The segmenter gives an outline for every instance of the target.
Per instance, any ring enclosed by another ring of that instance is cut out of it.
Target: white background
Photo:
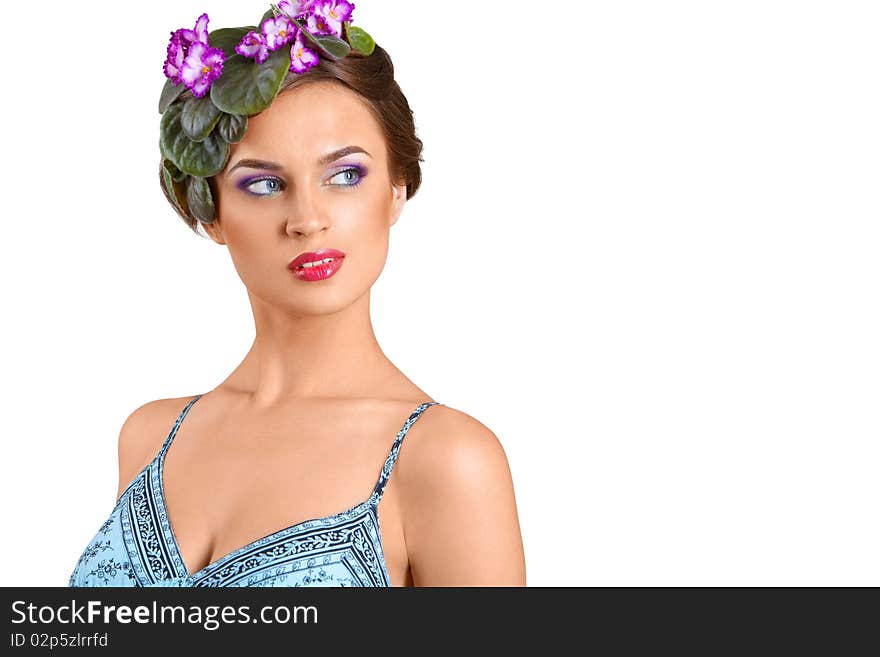
[[[393,229],[390,259],[373,292],[373,322],[381,345],[396,364],[435,399],[473,415],[500,436],[513,472],[531,585],[879,585],[878,468],[880,173],[880,16],[876,3],[831,1],[466,3],[359,0],[354,17],[391,55],[425,143],[424,184]],[[148,400],[196,394],[216,386],[240,361],[254,336],[250,306],[224,248],[193,236],[168,206],[157,183],[159,101],[168,36],[207,10],[213,29],[254,23],[269,6],[257,1],[181,0],[157,5],[111,2],[4,4],[2,210],[3,536],[0,546],[0,585],[64,586],[82,550],[111,511],[117,486],[116,436],[126,415]]]

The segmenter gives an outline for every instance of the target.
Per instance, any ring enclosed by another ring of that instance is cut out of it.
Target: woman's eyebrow
[[[351,145],[335,150],[320,157],[317,162],[318,166],[323,166],[340,158],[355,153],[363,153],[372,159],[372,155],[363,148],[356,145]],[[280,171],[284,168],[279,164],[271,161],[249,158],[245,158],[240,160],[227,171],[226,175],[231,174],[236,168],[243,167],[262,169],[276,171]]]
[[[319,166],[323,166],[340,158],[353,153],[363,153],[372,158],[372,156],[366,150],[359,146],[355,145],[350,145],[326,154],[320,158],[317,163]]]
[[[236,168],[243,167],[272,170],[275,171],[279,171],[283,169],[282,166],[274,162],[258,159],[246,158],[240,160],[227,171],[225,175],[231,174]]]

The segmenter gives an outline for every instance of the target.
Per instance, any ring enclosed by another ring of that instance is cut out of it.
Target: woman
[[[259,27],[208,33],[205,13],[192,29],[173,32],[165,68],[168,79],[162,98],[162,183],[167,199],[195,232],[198,228],[227,249],[249,296],[256,329],[253,345],[237,368],[214,389],[198,395],[147,402],[127,417],[119,436],[119,489],[114,510],[77,561],[69,586],[370,586],[525,585],[525,563],[511,476],[503,449],[494,433],[471,416],[433,400],[386,358],[371,328],[369,291],[385,265],[391,227],[420,185],[420,145],[407,101],[394,80],[391,59],[363,31],[352,27],[350,3],[327,0],[316,2],[283,2],[264,15]],[[259,88],[279,70],[276,88]]]

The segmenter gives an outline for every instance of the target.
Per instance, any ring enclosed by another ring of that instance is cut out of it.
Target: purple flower
[[[286,15],[281,15],[276,17],[266,19],[262,25],[262,32],[265,36],[266,43],[270,51],[274,51],[293,40],[297,28]]]
[[[316,33],[332,34],[338,37],[342,37],[342,24],[349,20],[356,5],[345,0],[318,0],[314,6],[313,14],[309,16],[308,23],[310,31],[321,30]]]
[[[312,67],[318,64],[319,60],[318,53],[305,45],[303,33],[298,32],[291,48],[291,63],[289,69],[294,72],[299,74],[303,73]]]
[[[221,74],[225,57],[221,49],[208,46],[208,26],[209,18],[206,12],[199,16],[193,29],[182,28],[171,33],[164,69],[165,75],[176,85],[183,83],[197,98],[206,95],[211,83]]]
[[[324,34],[326,35],[334,33],[322,15],[313,14],[309,14],[307,18],[306,27],[311,34],[316,35]]]
[[[316,0],[281,0],[278,4],[278,8],[286,15],[291,18],[298,18],[312,11]]]
[[[167,55],[164,67],[164,74],[176,85],[181,84],[180,72],[183,66],[187,50],[187,46],[181,43],[180,29],[176,32],[172,32],[170,41],[167,50]]]
[[[221,75],[225,56],[222,49],[211,47],[205,43],[198,41],[191,45],[184,61],[180,76],[186,87],[192,91],[193,96],[202,97],[206,95],[212,82]]]
[[[269,49],[265,35],[260,32],[250,31],[245,35],[240,43],[235,48],[235,52],[245,57],[255,57],[257,63],[262,64],[268,57]]]
[[[176,31],[180,35],[183,41],[189,44],[196,42],[208,43],[208,33],[207,28],[209,20],[207,13],[203,13],[197,20],[193,31],[185,28]]]

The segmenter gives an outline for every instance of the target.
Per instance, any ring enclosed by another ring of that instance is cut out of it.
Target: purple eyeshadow
[[[247,177],[239,181],[236,186],[241,190],[245,192],[253,195],[253,192],[248,191],[248,186],[256,182],[269,179],[270,180],[278,180],[275,176],[260,175],[257,176]],[[259,196],[265,196],[262,194],[256,194]]]
[[[361,177],[367,175],[367,171],[365,167],[359,163],[345,163],[338,165],[338,169],[334,175],[348,169],[352,169],[356,170]]]
[[[358,180],[348,185],[348,187],[355,187],[361,183],[368,173],[367,168],[362,164],[355,162],[338,164],[331,175],[331,177],[348,170],[354,170],[358,175]],[[276,176],[264,174],[244,178],[236,184],[237,188],[246,193],[255,196],[268,196],[271,194],[256,194],[248,189],[251,184],[266,180],[273,180],[278,181],[283,190],[283,185]],[[281,191],[280,189],[275,191]]]

